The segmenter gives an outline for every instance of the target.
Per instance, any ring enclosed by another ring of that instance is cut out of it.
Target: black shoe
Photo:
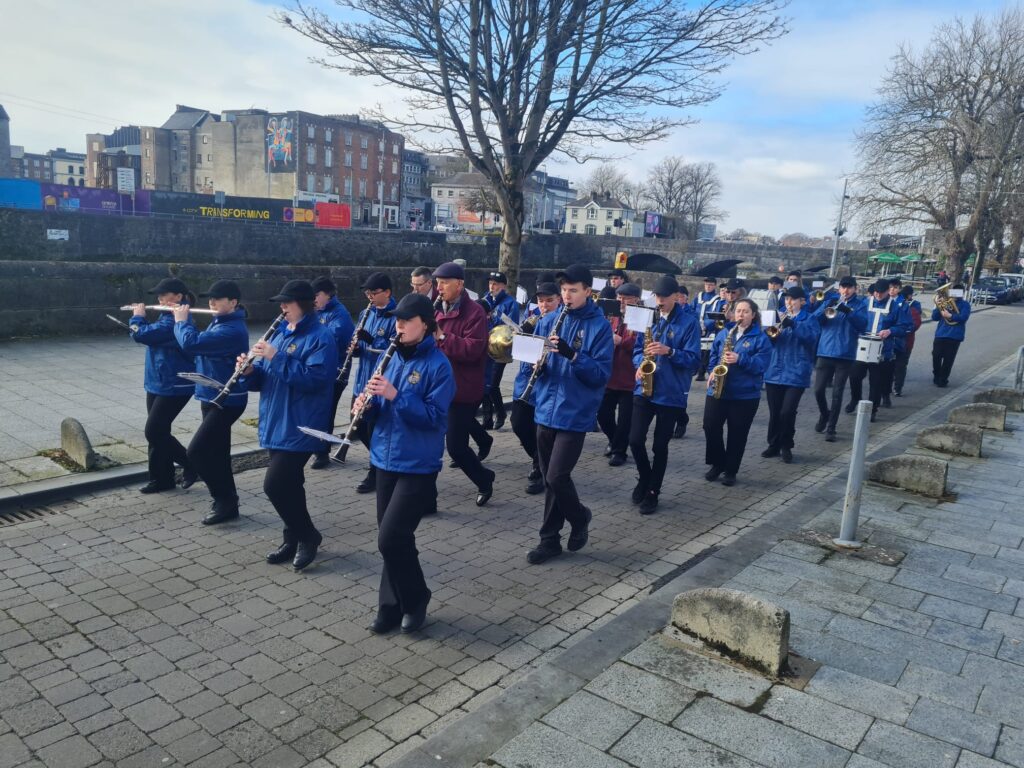
[[[322,537],[319,535],[315,541],[303,542],[298,543],[292,565],[294,570],[297,572],[302,570],[311,564],[315,559],[319,545],[322,541]]]
[[[572,530],[567,541],[567,549],[574,552],[580,550],[586,545],[589,537],[589,525],[592,519],[592,513],[589,508],[583,507],[585,515],[585,520],[581,530]]]
[[[140,494],[151,494],[173,489],[176,487],[173,482],[169,484],[165,483],[158,483],[152,481],[138,489]]]
[[[544,492],[545,488],[543,478],[538,478],[536,479],[530,479],[526,488],[526,493],[529,495],[535,495]]]
[[[836,434],[835,430],[827,430],[825,437],[825,441],[832,443],[836,442]]]
[[[638,476],[636,487],[633,488],[633,495],[629,498],[632,499],[634,504],[639,504],[647,494],[647,483],[642,480]]]
[[[400,613],[388,614],[379,609],[376,617],[369,627],[370,631],[375,634],[385,634],[399,628],[402,623],[402,617]]]
[[[766,458],[771,458],[776,457],[780,455],[780,449],[774,446],[770,446],[760,453],[761,457]]]
[[[891,399],[889,395],[885,395],[882,397],[881,404],[883,407],[890,408],[892,407],[892,403]]]
[[[815,432],[820,433],[824,432],[827,426],[828,420],[828,415],[820,416],[814,427]]]
[[[609,457],[613,454],[613,447],[611,443],[609,442],[606,447],[604,452],[604,456]]]
[[[283,542],[279,548],[266,554],[266,562],[270,564],[280,564],[290,561],[294,558],[297,547],[297,542]]]
[[[734,486],[736,483],[736,475],[727,473],[722,477],[722,485],[727,486]]]
[[[211,506],[211,510],[202,520],[202,525],[213,525],[239,518],[239,512],[237,499],[232,501],[222,502],[215,500]]]
[[[783,462],[788,464],[792,463],[793,459],[793,455],[790,448],[782,448],[780,452],[781,456]]]
[[[608,462],[609,466],[615,467],[624,465],[627,460],[625,454],[617,453],[613,453],[610,458]]]
[[[477,452],[477,456],[480,461],[485,460],[489,454],[493,445],[493,438],[488,435],[485,442],[481,444]]]
[[[648,491],[639,505],[639,511],[641,515],[648,515],[652,514],[656,511],[658,504],[658,492],[654,491]]]
[[[449,464],[449,468],[459,468],[459,464],[456,460],[452,459]]]
[[[331,463],[330,461],[329,454],[325,453],[319,453],[315,455],[314,460],[311,465],[311,469],[316,470],[324,469],[329,467]]]
[[[476,506],[481,507],[487,504],[487,503],[493,494],[493,479],[491,484],[485,489],[479,489],[475,500]]]
[[[851,401],[844,409],[845,413],[850,414],[856,410],[857,406],[857,401]]]
[[[494,431],[498,431],[502,429],[507,420],[507,416],[505,412],[502,412],[496,415],[494,426]]]
[[[946,388],[948,385],[948,380],[941,380],[936,384],[941,388]]]
[[[374,493],[376,489],[376,473],[372,468],[366,476],[355,488],[356,492],[362,494]]]
[[[870,421],[871,423],[875,423],[877,419],[877,417],[878,409],[876,409],[878,408],[872,409],[871,414]]]
[[[494,429],[494,421],[492,415],[488,415],[483,419],[482,423],[482,427],[486,430],[490,431]]]
[[[713,466],[706,472],[704,476],[707,481],[714,481],[723,473],[724,469],[720,467]]]
[[[422,628],[426,622],[427,608],[432,594],[428,591],[427,595],[421,606],[414,611],[403,615],[401,622],[401,633],[412,633]]]
[[[687,426],[686,424],[677,424],[673,433],[672,438],[675,439],[680,439],[684,437],[686,432]]]
[[[551,547],[541,545],[528,551],[527,555],[527,559],[530,564],[540,564],[561,555],[562,551],[560,547]]]
[[[898,390],[894,390],[894,395],[897,397],[902,397],[902,390],[900,389],[896,389]]]
[[[706,378],[705,374],[701,373],[695,379],[695,381],[700,382],[702,382],[706,380]]]
[[[180,486],[184,491],[191,487],[198,481],[199,477],[198,473],[192,469],[183,469]]]

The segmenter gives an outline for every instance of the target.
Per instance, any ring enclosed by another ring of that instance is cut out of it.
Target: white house
[[[565,213],[565,223],[562,231],[566,233],[597,235],[613,234],[623,236],[633,236],[631,222],[635,213],[629,207],[606,192],[601,194],[592,191],[589,196],[577,199],[566,206]]]

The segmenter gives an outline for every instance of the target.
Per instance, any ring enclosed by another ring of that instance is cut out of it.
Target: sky
[[[45,35],[5,35],[0,50],[0,102],[11,117],[11,142],[37,153],[57,147],[84,152],[86,132],[107,132],[122,124],[160,125],[180,103],[215,111],[252,107],[281,111],[299,109],[317,113],[355,113],[382,101],[378,85],[308,63],[318,49],[270,18],[278,4],[264,0],[149,0],[139,3],[33,0],[14,11],[20,29],[46,29]],[[1005,4],[994,0],[974,0],[969,4],[945,0],[793,0],[785,12],[791,32],[782,39],[732,64],[722,76],[723,94],[716,102],[689,113],[697,122],[639,150],[611,146],[617,164],[633,178],[641,178],[665,155],[716,164],[723,182],[722,208],[728,213],[719,231],[742,228],[776,236],[796,232],[825,236],[835,224],[844,176],[855,169],[854,135],[892,57],[903,43],[918,49],[926,44],[934,27],[960,14],[997,12]],[[554,157],[545,164],[548,172],[580,183],[593,167]]]

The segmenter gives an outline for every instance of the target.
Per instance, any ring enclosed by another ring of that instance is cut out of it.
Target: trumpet
[[[783,322],[786,318],[788,316],[786,312],[780,312],[778,316],[778,322],[774,325],[772,325],[764,329],[764,332],[771,341],[775,341],[781,335]]]
[[[145,309],[149,310],[165,312],[170,312],[178,309],[180,305],[145,305]],[[195,314],[214,315],[218,313],[213,310],[207,309],[198,309],[188,306],[190,313]],[[125,305],[120,307],[120,311],[133,311],[133,305]]]
[[[826,308],[824,315],[829,320],[836,318],[840,311],[839,306],[848,307],[845,300],[837,303]]]
[[[826,291],[819,289],[814,294],[814,299],[817,304],[823,301],[826,295]]]

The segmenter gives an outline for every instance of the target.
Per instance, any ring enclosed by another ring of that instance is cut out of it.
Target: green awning
[[[877,254],[872,257],[868,260],[883,263],[898,263],[902,261],[901,257],[894,253],[888,252]]]
[[[906,262],[916,262],[922,260],[921,254],[915,253],[911,253],[902,257],[901,261]]]

